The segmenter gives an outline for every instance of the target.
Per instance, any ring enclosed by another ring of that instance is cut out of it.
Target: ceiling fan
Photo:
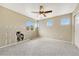
[[[52,13],[52,10],[45,11],[43,6],[41,5],[38,12],[31,12],[34,13],[39,13],[39,15],[43,15],[45,18],[47,13]]]

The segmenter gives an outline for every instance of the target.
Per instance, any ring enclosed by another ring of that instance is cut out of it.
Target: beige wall
[[[10,10],[6,8],[0,6],[0,46],[2,46],[13,43],[17,41],[16,38],[16,31],[20,31],[25,35],[25,39],[31,38],[30,39],[38,37],[37,36],[37,35],[48,37],[50,38],[63,40],[71,42],[72,40],[72,23],[68,26],[63,26],[65,27],[61,26],[60,25],[60,20],[63,18],[69,18],[72,22],[72,14],[68,14],[55,17],[51,18],[49,19],[53,20],[54,20],[54,25],[51,27],[47,27],[47,25],[46,25],[48,20],[50,20],[48,19],[39,21],[39,26],[40,24],[38,31],[39,29],[39,33],[37,30],[33,31],[27,31],[25,28],[25,23],[30,20],[31,21],[36,22],[34,20],[25,16]]]
[[[72,14],[65,14],[67,15],[63,15],[55,17],[52,18],[39,21],[39,26],[40,24],[39,28],[39,32],[40,36],[53,38],[54,39],[58,39],[67,41],[71,42],[72,40],[72,22],[70,25],[66,26],[61,26],[60,24],[60,20],[63,18],[69,18],[71,22],[72,20]],[[46,25],[48,20],[50,20],[50,19],[54,21],[54,25],[51,27],[49,27]]]
[[[27,17],[15,12],[8,9],[0,6],[0,46],[2,46],[13,43],[17,41],[16,38],[16,31],[20,31],[25,35],[25,39],[29,38],[32,39],[30,38],[35,38],[37,35],[37,31],[36,30],[34,31],[27,31],[25,28],[25,23],[30,20],[34,22],[34,20],[30,18]]]

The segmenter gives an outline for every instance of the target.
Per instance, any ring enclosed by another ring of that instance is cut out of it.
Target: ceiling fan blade
[[[43,13],[43,16],[46,17],[45,13]]]
[[[52,13],[52,10],[48,10],[50,11],[46,11],[43,13]]]
[[[31,12],[34,13],[40,13],[38,12]]]

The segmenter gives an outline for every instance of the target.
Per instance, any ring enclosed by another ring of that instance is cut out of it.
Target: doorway
[[[75,44],[78,48],[79,46],[79,12],[75,17]]]

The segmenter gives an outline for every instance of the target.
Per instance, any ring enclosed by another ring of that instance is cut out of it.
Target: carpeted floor
[[[60,41],[62,40],[58,40],[46,38],[37,38],[37,39],[26,42],[28,41],[26,41],[22,43],[15,45],[4,48],[1,48],[0,51],[0,55],[6,56],[4,55],[11,56],[77,56],[78,55],[79,57],[79,49],[76,47],[72,45],[71,44],[71,43]]]

